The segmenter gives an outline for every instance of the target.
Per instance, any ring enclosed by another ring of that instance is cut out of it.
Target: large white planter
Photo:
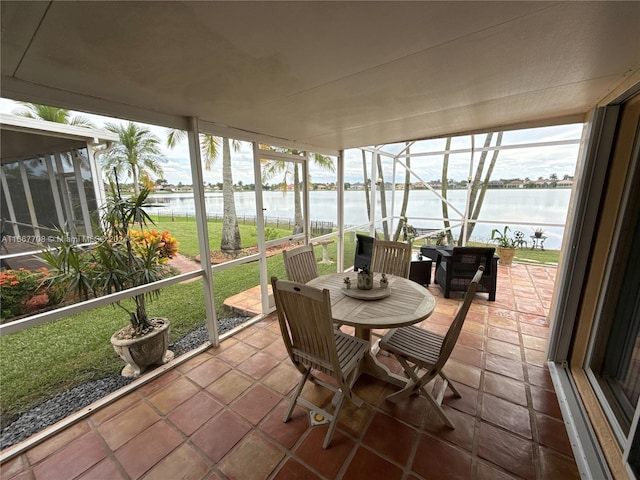
[[[111,342],[116,352],[127,364],[123,369],[121,374],[126,377],[137,377],[149,367],[155,365],[163,364],[173,359],[174,353],[168,350],[169,342],[170,323],[167,318],[155,319],[160,320],[165,324],[157,327],[151,332],[145,335],[134,338],[122,338],[122,332],[126,327],[114,333],[111,338]]]

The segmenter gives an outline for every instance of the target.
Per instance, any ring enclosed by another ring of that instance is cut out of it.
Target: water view
[[[547,226],[549,225],[565,225],[571,189],[494,189],[487,191],[479,219],[480,223],[475,228],[472,239],[479,241],[487,241],[493,228],[502,229],[504,225],[510,225],[512,230],[522,230],[527,241],[536,227],[544,227],[546,239],[545,248],[560,249],[565,226]],[[410,192],[407,214],[410,224],[422,228],[442,228],[442,220],[434,220],[443,215],[440,200],[432,192],[425,190],[414,190]],[[153,194],[150,201],[161,206],[152,212],[164,215],[195,216],[194,202],[191,193],[178,194]],[[311,220],[337,222],[337,197],[335,191],[310,191],[310,212]],[[270,218],[293,219],[293,192],[263,191],[265,215]],[[356,225],[368,223],[364,191],[345,191],[345,225]],[[255,217],[255,192],[235,192],[236,212],[240,216]],[[223,209],[222,193],[205,193],[207,214],[221,216]],[[448,191],[449,199],[457,209],[464,213],[464,205],[467,193],[464,189]],[[395,191],[395,210],[399,212],[403,191]],[[449,218],[460,218],[460,214],[449,207]],[[389,210],[391,206],[391,193],[387,191],[387,202]],[[375,217],[380,218],[379,198]]]

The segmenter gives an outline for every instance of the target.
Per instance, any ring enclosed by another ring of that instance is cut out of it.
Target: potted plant
[[[412,225],[407,223],[407,217],[401,217],[401,219],[403,223],[403,237],[405,242],[412,243],[417,235],[417,231],[415,227]]]
[[[537,238],[542,238],[542,237],[544,233],[544,229],[540,227],[539,227],[535,229],[534,230],[534,237]]]
[[[154,223],[145,210],[149,189],[145,188],[136,196],[126,199],[121,197],[118,185],[112,183],[108,202],[101,219],[103,232],[97,243],[89,249],[83,249],[68,235],[63,235],[63,241],[58,249],[45,251],[42,256],[51,268],[47,288],[65,286],[67,294],[74,294],[81,299],[118,292],[160,280],[167,274],[165,264],[177,251],[177,243],[168,232],[161,233],[148,229],[148,225]],[[160,294],[157,290],[144,294],[134,295],[132,307],[118,301],[112,305],[128,313],[129,325],[115,332],[110,340],[115,350],[127,364],[121,373],[125,376],[138,376],[149,366],[166,362],[173,357],[173,353],[168,351],[170,322],[165,318],[149,318],[146,307],[147,302]]]
[[[497,251],[499,258],[499,263],[503,265],[511,265],[516,249],[517,241],[514,237],[509,235],[510,228],[506,225],[501,233],[498,229],[493,229],[491,235],[491,240],[497,243]]]
[[[447,236],[445,231],[441,231],[436,234],[436,246],[446,246],[447,244]]]

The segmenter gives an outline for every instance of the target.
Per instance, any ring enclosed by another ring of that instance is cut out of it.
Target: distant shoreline
[[[573,186],[559,186],[553,187],[549,186],[543,187],[504,187],[506,186],[495,187],[489,186],[488,190],[570,190]],[[179,190],[153,190],[151,195],[156,195],[160,194],[165,195],[193,193],[193,189],[183,189]],[[205,188],[204,193],[218,193],[222,194],[222,190],[217,189]],[[234,188],[234,192],[255,192],[255,189],[239,188]],[[325,191],[338,191],[334,188],[316,189],[311,188],[310,191],[318,192]],[[448,187],[447,190],[466,190],[466,187],[459,187]],[[430,189],[423,187],[421,188],[412,188],[411,191],[425,191]],[[133,193],[133,188],[120,188],[124,192]],[[349,189],[345,189],[345,191],[364,191],[364,189],[351,188]],[[281,190],[272,188],[270,189],[263,189],[263,191],[279,191]],[[404,188],[396,188],[395,191],[404,191]],[[392,188],[385,188],[386,191],[390,191]],[[434,190],[439,191],[442,189],[434,188]],[[294,190],[286,190],[290,191]]]

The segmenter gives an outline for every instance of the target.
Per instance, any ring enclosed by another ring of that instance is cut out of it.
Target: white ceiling
[[[213,124],[332,150],[476,131],[581,121],[587,111],[640,70],[640,2],[161,2],[1,2],[2,96],[97,113],[128,114],[132,119],[170,124],[192,116]]]

